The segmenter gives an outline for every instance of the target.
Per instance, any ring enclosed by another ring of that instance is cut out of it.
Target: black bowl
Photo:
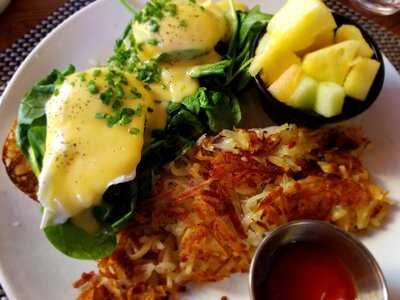
[[[376,100],[382,88],[384,80],[384,64],[382,55],[376,43],[370,35],[361,27],[357,23],[346,17],[337,14],[333,14],[336,22],[338,26],[345,24],[351,24],[357,26],[362,33],[366,41],[370,46],[374,53],[372,58],[380,62],[380,67],[368,94],[366,99],[362,101],[346,96],[342,112],[341,114],[330,118],[293,108],[279,101],[268,91],[259,75],[255,76],[255,80],[259,89],[264,96],[264,100],[262,103],[264,110],[272,120],[274,122],[278,124],[293,123],[309,127],[318,127],[325,124],[338,122],[350,119],[360,114],[369,108]],[[263,31],[258,38],[260,39],[264,33]]]

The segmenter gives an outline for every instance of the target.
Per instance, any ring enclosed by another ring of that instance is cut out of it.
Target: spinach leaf
[[[206,116],[205,122],[206,130],[217,134],[221,129],[228,129],[238,124],[241,119],[241,112],[239,103],[236,97],[227,92],[221,92],[209,91],[205,88],[201,88],[192,96],[185,97],[181,104],[188,110],[200,118],[204,115]]]
[[[227,56],[231,58],[235,56],[237,39],[239,26],[239,22],[237,13],[235,9],[234,0],[228,0],[228,7],[227,18],[229,22],[231,33]]]
[[[137,14],[137,10],[133,7],[134,6],[130,4],[128,0],[120,0],[121,4],[132,14],[135,15]]]
[[[227,67],[231,66],[232,62],[232,60],[230,59],[226,59],[219,62],[211,64],[208,64],[196,66],[189,70],[187,74],[193,78],[199,78],[205,76],[223,76],[225,75],[225,71]]]
[[[194,78],[201,78],[204,86],[229,90],[240,91],[244,89],[250,81],[251,77],[248,70],[256,44],[257,37],[265,28],[272,16],[264,13],[260,11],[260,7],[256,6],[247,12],[235,11],[233,5],[232,0],[228,2],[229,4],[228,17],[232,31],[227,53],[224,55],[225,59],[219,62],[212,64],[197,66],[193,68],[187,73]]]
[[[70,65],[64,71],[54,70],[46,77],[37,83],[22,99],[19,109],[17,122],[16,137],[17,144],[25,155],[30,159],[29,153],[30,144],[28,138],[28,131],[31,126],[42,125],[46,123],[45,114],[45,105],[48,100],[56,90],[57,86],[64,80],[65,76],[72,74],[75,70],[74,66]],[[30,161],[35,159],[31,158]]]
[[[142,159],[138,170],[156,170],[157,168],[181,155],[184,150],[192,146],[195,142],[202,134],[211,132],[216,133],[223,129],[227,129],[232,128],[239,123],[241,116],[240,106],[238,100],[232,95],[222,92],[209,90],[203,87],[198,90],[194,95],[185,97],[181,103],[171,103],[168,107],[168,116],[166,130],[157,131],[153,133],[155,140],[149,144],[145,146],[142,152]]]
[[[70,220],[62,224],[47,226],[44,230],[45,235],[55,248],[56,248],[61,252],[68,256],[79,259],[94,260],[110,255],[116,246],[116,237],[114,233],[105,229],[95,234],[90,234],[74,225]]]
[[[138,192],[138,181],[134,180],[134,181],[123,183],[116,185],[110,186],[104,194],[102,203],[91,210],[96,219],[104,226],[112,228],[114,232],[119,231],[133,215],[135,209]]]
[[[247,41],[252,38],[251,33],[252,31],[259,32],[259,30],[265,28],[265,27],[272,17],[273,16],[264,13],[260,11],[260,7],[261,6],[257,5],[247,12],[243,13],[240,13],[240,27],[239,34],[238,47],[242,49],[244,48]]]
[[[28,150],[29,154],[28,157],[34,174],[38,177],[41,169],[45,150],[46,132],[46,125],[40,126],[34,126],[29,128],[27,132],[27,136],[28,140],[30,146]]]

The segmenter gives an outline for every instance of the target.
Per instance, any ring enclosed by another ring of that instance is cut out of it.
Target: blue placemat
[[[0,53],[0,97],[3,92],[8,82],[18,67],[25,58],[40,41],[53,29],[71,15],[95,0],[69,0],[60,8],[25,35],[4,51]],[[396,36],[377,24],[337,1],[333,0],[327,0],[326,3],[336,12],[351,18],[356,21],[372,35],[386,55],[391,61],[396,68],[400,71],[400,37]],[[7,300],[6,296],[0,285],[0,300]],[[111,1],[118,1],[116,0],[108,0]]]
[[[0,53],[0,96],[3,93],[7,83],[20,65],[26,57],[41,40],[52,30],[70,16],[82,8],[95,1],[96,0],[68,0],[65,4],[22,37],[4,51]],[[108,0],[113,1],[115,0]]]

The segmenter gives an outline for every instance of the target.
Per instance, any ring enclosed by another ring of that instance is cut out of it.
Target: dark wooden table
[[[66,0],[12,0],[10,5],[3,14],[0,15],[0,51],[11,45],[15,40],[21,37],[52,12],[66,2]],[[390,17],[382,17],[373,15],[367,12],[361,11],[357,9],[365,15],[373,19],[378,23],[382,25],[386,28],[400,36],[400,12]],[[352,5],[350,0],[342,0],[351,6]],[[112,2],[117,0],[108,0]]]

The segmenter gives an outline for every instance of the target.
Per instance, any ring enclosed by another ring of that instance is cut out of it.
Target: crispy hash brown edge
[[[272,133],[267,130],[246,130],[224,131],[216,137],[202,137],[195,146],[183,155],[164,167],[154,185],[152,198],[139,203],[139,208],[130,225],[118,234],[118,246],[112,255],[98,261],[98,272],[83,273],[73,287],[82,289],[78,300],[135,300],[176,299],[188,283],[218,281],[236,272],[246,272],[255,248],[264,233],[292,220],[307,218],[321,219],[334,224],[348,231],[358,231],[380,226],[391,204],[384,191],[372,182],[367,171],[358,158],[368,144],[360,128],[344,127],[325,128],[313,131],[289,126],[275,127]],[[297,151],[297,155],[282,159],[288,152]],[[240,145],[240,150],[234,148],[232,144]]]
[[[15,136],[16,128],[16,122],[14,122],[7,136],[3,146],[2,156],[2,160],[5,167],[8,175],[10,179],[16,187],[27,195],[34,200],[38,200],[36,195],[38,186],[38,182],[36,177],[33,172],[28,161],[23,154],[17,145]]]

